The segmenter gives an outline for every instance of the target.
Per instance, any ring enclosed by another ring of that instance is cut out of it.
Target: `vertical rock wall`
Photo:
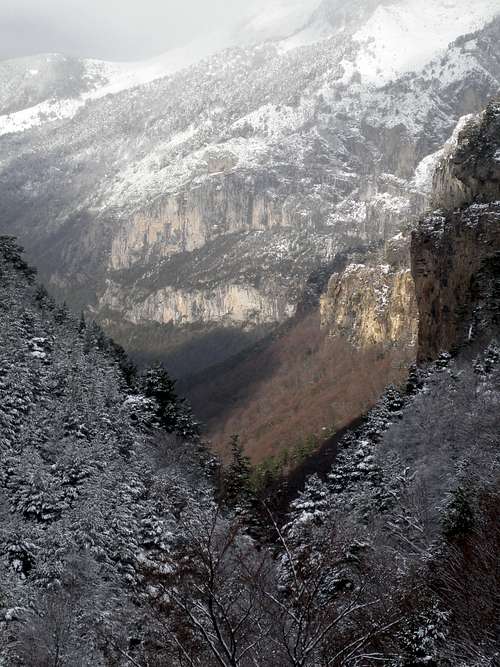
[[[468,342],[483,338],[487,339],[500,333],[500,105],[492,102],[484,112],[469,122],[459,135],[456,147],[443,156],[435,174],[433,201],[441,209],[423,219],[412,239],[412,270],[415,282],[419,312],[419,361],[435,359],[441,352],[452,350]]]

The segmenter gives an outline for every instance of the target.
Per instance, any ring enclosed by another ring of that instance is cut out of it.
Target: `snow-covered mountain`
[[[310,20],[311,12],[317,4],[317,0],[277,0],[273,3],[265,3],[260,0],[254,0],[246,9],[245,17],[235,26],[202,36],[182,47],[176,48],[149,60],[136,62],[112,62],[67,57],[59,54],[49,54],[0,62],[0,135],[20,132],[57,120],[73,118],[86,103],[169,76],[219,51],[240,45],[250,46],[268,41],[274,41],[300,33]],[[327,30],[323,36],[329,36],[331,31]]]
[[[293,313],[310,272],[330,262],[343,249],[389,238],[426,208],[436,155],[462,115],[479,111],[500,88],[498,0],[428,0],[424,5],[418,0],[298,0],[254,1],[237,28],[144,63],[116,64],[51,56],[0,63],[0,194],[3,228],[19,236],[54,287],[60,288],[72,302],[92,307],[104,321],[133,329],[151,323],[189,327],[236,326],[248,332],[283,320]]]
[[[1,64],[0,81],[2,85],[0,134],[17,132],[58,119],[71,118],[88,102],[163,78],[185,68],[218,51],[239,45],[250,46],[272,41],[283,52],[337,37],[346,31],[352,33],[357,21],[369,14],[368,19],[352,34],[353,41],[362,47],[356,58],[349,62],[366,80],[380,85],[406,72],[418,70],[459,36],[478,29],[498,13],[498,3],[494,0],[480,0],[465,10],[464,2],[440,0],[423,4],[413,0],[380,4],[369,0],[346,5],[345,1],[324,0],[318,7],[318,0],[276,0],[272,4],[255,0],[247,9],[246,17],[235,29],[211,34],[147,61],[132,63],[114,63],[88,59],[80,60],[54,54],[5,62]]]

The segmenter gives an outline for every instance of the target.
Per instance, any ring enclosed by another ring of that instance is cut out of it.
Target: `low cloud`
[[[60,52],[65,54],[114,60],[131,60],[145,58],[187,43],[201,34],[222,29],[234,22],[248,10],[249,0],[34,0],[0,0],[0,59],[50,52]]]

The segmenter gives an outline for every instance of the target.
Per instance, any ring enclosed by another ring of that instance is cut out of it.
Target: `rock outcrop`
[[[423,362],[434,359],[443,351],[452,351],[466,343],[489,338],[500,332],[500,161],[500,105],[492,102],[484,112],[469,122],[460,134],[455,149],[444,155],[437,169],[434,184],[434,201],[443,208],[424,218],[412,238],[412,270],[415,282],[419,311],[419,335],[418,358]]]
[[[327,329],[330,335],[345,337],[354,346],[361,349],[376,345],[386,347],[400,347],[410,349],[414,347],[417,339],[418,317],[414,285],[410,270],[409,239],[401,234],[387,242],[381,251],[369,253],[361,257],[362,263],[349,263],[343,271],[334,274],[331,278],[326,292],[321,299],[321,326]]]
[[[496,104],[490,104],[483,114],[468,117],[458,133],[456,143],[452,143],[445,152],[437,168],[434,178],[433,204],[435,208],[441,208],[449,210],[462,207],[473,202],[486,202],[500,199],[500,107]]]

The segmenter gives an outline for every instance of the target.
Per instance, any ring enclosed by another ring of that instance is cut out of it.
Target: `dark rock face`
[[[434,179],[434,202],[436,206],[448,209],[460,207],[473,201],[486,202],[500,199],[500,104],[491,104],[484,113],[470,120],[459,135],[458,144],[452,155],[442,161],[437,170]]]
[[[419,361],[433,360],[444,350],[452,350],[477,337],[490,337],[495,331],[500,332],[500,202],[488,204],[475,204],[463,211],[455,212],[446,216],[436,215],[426,218],[412,238],[412,267],[420,313],[419,336]]]
[[[500,333],[500,161],[500,106],[492,103],[485,112],[471,122],[459,136],[458,145],[453,152],[445,157],[438,168],[435,179],[435,200],[447,206],[449,211],[439,210],[423,220],[412,238],[412,269],[415,282],[420,315],[419,336],[419,358],[422,362],[434,359],[444,350],[452,350],[472,340],[490,338]]]

